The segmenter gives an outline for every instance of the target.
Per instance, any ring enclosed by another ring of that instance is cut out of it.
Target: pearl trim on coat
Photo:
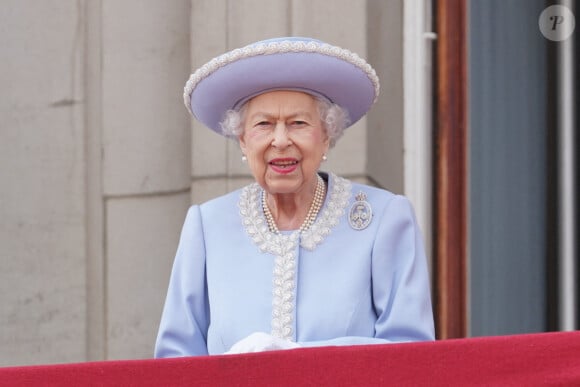
[[[351,195],[351,181],[329,173],[328,199],[325,207],[310,227],[305,230],[298,230],[288,233],[279,233],[273,232],[269,229],[262,206],[262,189],[256,182],[242,189],[239,202],[240,213],[243,225],[247,233],[262,253],[268,253],[275,256],[273,275],[273,290],[271,332],[273,336],[293,341],[295,333],[293,328],[296,308],[295,302],[297,255],[298,244],[306,250],[313,251],[328,236],[344,214]]]

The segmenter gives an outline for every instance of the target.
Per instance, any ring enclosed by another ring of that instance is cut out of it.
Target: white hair
[[[331,148],[335,145],[338,139],[343,135],[344,131],[350,123],[349,115],[346,109],[321,97],[313,96],[317,102],[317,106],[324,129],[330,140],[329,144]],[[248,101],[237,110],[227,110],[223,118],[220,122],[220,126],[224,135],[228,137],[235,138],[243,134],[245,117]]]

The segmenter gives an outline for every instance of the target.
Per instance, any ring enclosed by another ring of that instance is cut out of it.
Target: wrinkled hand
[[[235,354],[257,352],[277,350],[300,348],[300,345],[294,342],[287,340],[275,337],[269,334],[261,332],[255,332],[234,344],[226,354]]]

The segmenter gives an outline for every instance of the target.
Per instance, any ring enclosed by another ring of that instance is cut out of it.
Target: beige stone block
[[[109,359],[127,359],[152,357],[155,340],[168,285],[169,276],[183,223],[189,203],[189,192],[181,194],[133,198],[111,199],[107,201],[107,263],[106,267],[107,289],[107,346]]]
[[[4,118],[8,134],[0,144],[2,185],[0,192],[0,212],[2,219],[0,223],[0,261],[2,265],[0,272],[0,337],[0,365],[7,365],[81,361],[85,360],[85,231],[84,227],[82,137],[79,125],[68,122],[75,108],[42,109],[18,123],[19,117]],[[52,132],[39,129],[47,125],[51,127]]]
[[[164,2],[128,0],[124,1],[104,1],[102,9],[102,89],[104,190],[106,194],[117,195],[147,193],[187,188],[190,175],[190,120],[182,102],[183,86],[190,69],[189,55],[190,5],[188,0],[172,1],[170,7]]]
[[[192,71],[227,50],[227,0],[191,0],[191,55]]]
[[[382,92],[377,103],[368,116],[368,174],[382,186],[397,193],[404,193],[404,141],[403,132],[404,126],[403,63],[403,35],[402,0],[385,2],[369,2],[368,20],[369,26],[369,59],[374,66],[381,81],[381,88]]]
[[[331,44],[337,45],[350,50],[364,57],[366,56],[366,14],[367,0],[335,0],[331,3],[326,0],[292,0],[291,5],[291,33],[296,36],[307,36],[319,39]]]
[[[2,181],[0,188],[0,258],[2,265],[0,276],[0,366],[79,361],[85,360],[85,250],[83,186],[84,178],[83,148],[82,61],[82,31],[77,30],[82,12],[77,1],[40,2],[33,7],[27,1],[5,1],[0,4],[1,46],[0,79],[3,96],[0,100],[0,174]]]
[[[255,178],[247,176],[249,177],[242,177],[228,178],[227,183],[228,191],[233,191],[241,188],[247,185],[255,182]]]
[[[255,181],[252,177],[247,176],[247,177],[242,176],[240,177],[228,177],[230,178],[221,177],[193,180],[191,187],[191,203],[200,204],[212,199],[243,187]]]
[[[288,36],[291,32],[289,21],[291,16],[290,11],[290,2],[283,0],[272,1],[256,0],[238,0],[229,2],[228,15],[228,35],[229,49],[240,47],[261,40],[282,36]]]
[[[85,2],[85,52],[84,80],[83,85],[85,89],[85,138],[84,155],[86,167],[85,190],[85,209],[86,247],[85,251],[86,261],[86,336],[86,360],[91,361],[105,360],[106,356],[106,342],[105,284],[106,280],[104,274],[105,261],[104,210],[105,201],[103,197],[102,154],[102,86],[101,72],[102,26],[102,2]]]
[[[191,169],[193,178],[201,178],[227,174],[228,154],[228,140],[224,137],[214,132],[192,118],[192,133],[191,156]]]
[[[228,176],[232,177],[247,176],[251,176],[251,171],[247,163],[242,161],[242,153],[239,144],[238,140],[234,139],[230,139],[228,146]]]
[[[213,58],[227,51],[227,0],[193,0],[191,7],[191,73]],[[227,173],[228,140],[210,130],[192,117],[191,169],[193,178],[223,175]]]
[[[197,179],[191,183],[191,203],[200,204],[205,202],[216,197],[224,194],[228,192],[228,182],[227,178],[223,177],[216,177],[212,178]]]
[[[348,176],[361,174],[365,173],[367,155],[366,154],[366,118],[364,118],[346,130],[344,135],[340,138],[335,147],[330,150],[327,156],[328,160],[322,163],[320,169],[324,171],[329,171],[341,175]]]
[[[9,240],[2,240],[3,251],[0,256],[3,266],[0,282],[0,302],[2,306],[0,313],[0,366],[74,362],[85,361],[85,268],[82,255],[82,228],[74,224],[53,223],[42,220],[31,223],[24,221],[18,225],[19,230],[2,227],[0,234],[10,236]]]

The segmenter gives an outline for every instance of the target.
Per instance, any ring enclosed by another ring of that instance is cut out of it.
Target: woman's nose
[[[288,146],[292,143],[288,135],[288,131],[285,123],[277,123],[277,124],[274,130],[273,137],[272,146],[279,148],[283,148]]]

